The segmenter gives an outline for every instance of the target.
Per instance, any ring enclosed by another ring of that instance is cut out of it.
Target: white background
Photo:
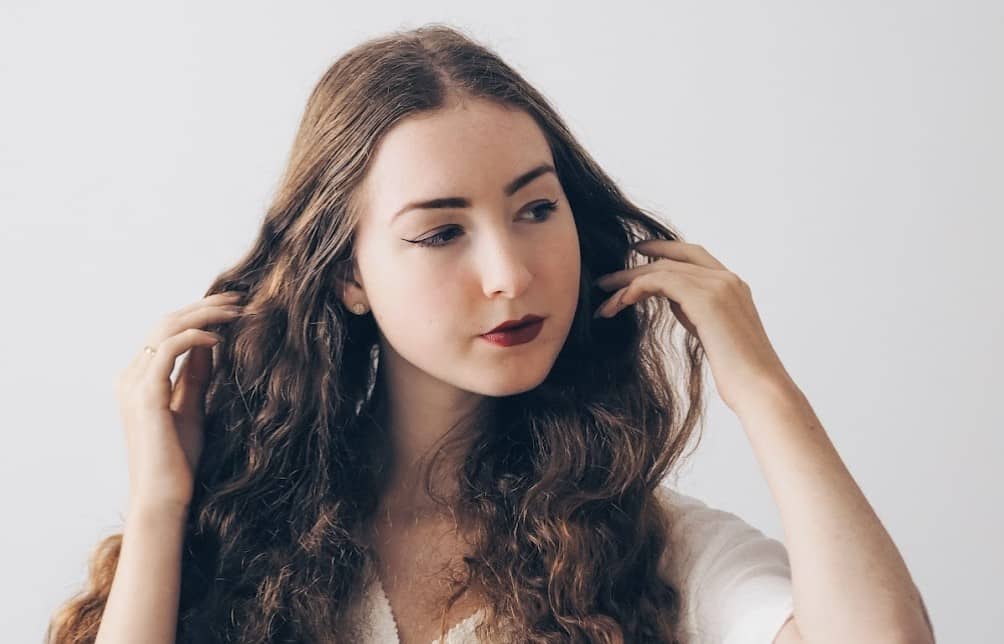
[[[126,453],[112,385],[157,317],[200,297],[211,280],[241,255],[255,235],[276,184],[309,92],[326,68],[351,45],[393,29],[441,21],[461,28],[497,51],[552,101],[579,139],[638,205],[656,211],[746,280],[776,349],[901,551],[930,609],[940,642],[991,642],[1001,635],[1003,415],[990,396],[1000,396],[1004,212],[1004,5],[998,2],[771,2],[545,3],[538,1],[406,3],[36,2],[5,0],[0,17],[0,250],[4,295],[0,340],[3,416],[0,631],[9,642],[40,642],[48,617],[84,580],[87,558],[100,538],[121,529],[127,490]],[[680,489],[739,515],[771,536],[782,538],[779,514],[739,422],[711,387],[706,437],[680,478]]]

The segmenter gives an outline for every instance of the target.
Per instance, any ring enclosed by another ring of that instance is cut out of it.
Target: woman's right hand
[[[179,510],[186,510],[193,497],[195,472],[202,452],[205,395],[212,366],[212,348],[221,338],[203,328],[209,325],[230,322],[241,314],[243,307],[237,305],[243,296],[238,293],[222,293],[208,296],[165,316],[147,338],[146,344],[157,350],[153,355],[142,349],[116,380],[116,394],[125,431],[128,455],[130,508],[138,506]],[[189,350],[174,383],[170,377],[178,357]]]

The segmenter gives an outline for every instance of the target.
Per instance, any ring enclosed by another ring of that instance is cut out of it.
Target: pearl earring
[[[354,313],[361,315],[366,312],[367,309],[365,305],[361,303],[356,303],[351,307]]]

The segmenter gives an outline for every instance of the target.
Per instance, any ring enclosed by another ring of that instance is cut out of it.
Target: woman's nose
[[[480,256],[477,260],[485,293],[488,297],[503,291],[511,297],[516,297],[524,291],[532,279],[532,274],[527,264],[526,249],[522,248],[517,241],[511,239],[493,242],[491,248],[480,251]]]

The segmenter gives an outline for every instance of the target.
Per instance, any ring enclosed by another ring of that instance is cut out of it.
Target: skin
[[[467,97],[434,112],[414,115],[395,125],[382,140],[357,196],[360,206],[353,280],[345,284],[340,297],[349,309],[360,302],[369,308],[379,328],[382,375],[388,391],[388,419],[395,463],[383,507],[408,518],[433,509],[418,479],[417,462],[453,422],[484,397],[506,396],[528,391],[544,381],[567,337],[576,311],[580,269],[578,236],[572,212],[558,177],[551,171],[537,177],[509,196],[502,189],[520,175],[544,163],[555,163],[543,133],[528,113]],[[504,321],[521,318],[528,313],[545,317],[541,333],[530,343],[502,348],[479,337]],[[408,203],[446,197],[464,197],[471,207],[409,210],[394,217]],[[423,247],[405,240],[425,240],[439,233],[442,246]],[[554,211],[539,206],[556,200]]]

